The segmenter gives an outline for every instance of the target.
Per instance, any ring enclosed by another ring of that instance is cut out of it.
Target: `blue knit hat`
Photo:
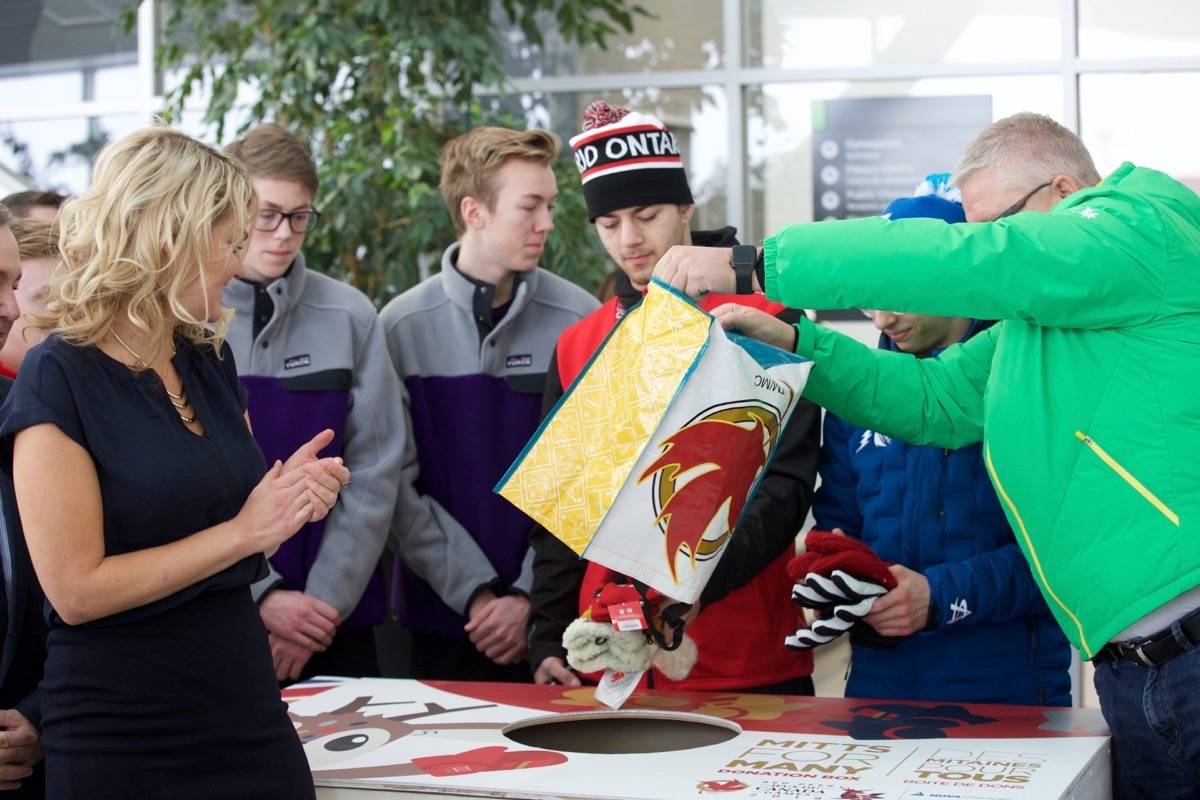
[[[882,216],[888,219],[921,218],[930,218],[941,219],[949,223],[965,222],[965,215],[961,202],[961,196],[958,189],[949,184],[949,173],[935,173],[928,176],[917,188],[913,197],[901,198],[894,201],[888,206]]]

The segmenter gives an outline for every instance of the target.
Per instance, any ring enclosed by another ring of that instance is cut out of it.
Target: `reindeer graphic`
[[[414,724],[414,720],[454,713],[497,707],[493,704],[448,708],[437,703],[425,702],[423,711],[394,715],[366,715],[365,709],[387,706],[414,705],[413,701],[372,703],[370,697],[359,697],[342,707],[312,716],[291,715],[315,778],[344,779],[427,775],[437,777],[548,766],[567,762],[567,756],[553,751],[535,750],[510,750],[503,746],[491,746],[445,755],[417,757],[402,763],[361,767],[340,767],[345,762],[376,750],[391,742],[422,731],[455,729],[468,730],[494,730],[506,727],[504,722],[467,722],[427,724]]]

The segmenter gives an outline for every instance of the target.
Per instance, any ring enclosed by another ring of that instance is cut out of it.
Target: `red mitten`
[[[876,599],[897,586],[895,578],[882,560],[866,545],[853,538],[813,529],[806,537],[806,552],[793,559],[788,568],[789,574],[796,581],[791,598],[802,606],[821,610],[824,614],[808,628],[801,628],[786,639],[785,644],[792,649],[808,649],[831,641],[860,622],[870,611]]]
[[[444,777],[492,771],[505,771],[554,765],[566,762],[567,756],[553,751],[533,750],[508,751],[504,746],[489,746],[454,754],[413,758],[411,763],[433,777]]]
[[[825,531],[814,529],[807,534],[805,541],[806,551],[792,559],[788,566],[788,574],[795,582],[802,582],[811,572],[827,576],[837,570],[884,585],[889,589],[896,587],[896,580],[886,565],[871,548],[854,538]]]

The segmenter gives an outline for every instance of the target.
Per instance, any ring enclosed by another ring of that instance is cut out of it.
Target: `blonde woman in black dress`
[[[340,460],[317,457],[333,434],[324,431],[284,463],[267,467],[249,429],[235,366],[222,339],[226,321],[220,306],[222,288],[239,273],[244,245],[257,209],[254,191],[238,163],[179,132],[160,127],[138,131],[105,148],[98,159],[92,186],[61,211],[61,266],[52,283],[47,340],[30,352],[0,414],[0,455],[14,476],[18,505],[33,564],[52,607],[43,703],[43,739],[49,798],[301,798],[314,796],[307,763],[279,695],[267,639],[248,586],[265,572],[267,554],[304,524],[327,514],[350,475]]]

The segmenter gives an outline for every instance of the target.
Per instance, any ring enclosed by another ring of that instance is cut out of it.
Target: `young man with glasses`
[[[1200,416],[1200,199],[1191,189],[1159,172],[1124,163],[1102,182],[1079,137],[1044,116],[1020,113],[991,125],[968,146],[956,170],[968,221],[994,224],[943,226],[920,220],[866,220],[791,226],[765,242],[760,272],[750,280],[787,304],[820,307],[868,307],[999,319],[995,327],[933,360],[913,360],[875,351],[803,320],[791,329],[733,306],[718,313],[724,323],[812,357],[815,364],[804,394],[854,422],[910,441],[954,447],[981,441],[990,477],[1048,605],[1068,638],[1096,667],[1095,685],[1112,735],[1115,798],[1195,797],[1200,789],[1200,601]],[[736,273],[706,250],[669,252],[655,274],[689,293],[734,286]]]
[[[399,382],[389,362],[376,312],[370,301],[355,288],[308,268],[301,250],[306,234],[320,219],[313,202],[318,186],[316,167],[302,142],[278,125],[266,124],[255,128],[225,149],[243,163],[260,198],[260,212],[246,249],[242,278],[227,284],[223,304],[235,310],[228,337],[248,399],[252,430],[269,463],[285,456],[325,427],[335,430],[335,439],[322,456],[341,455],[354,475],[325,521],[307,524],[270,558],[271,574],[253,586],[269,638],[278,678],[283,682],[320,673],[359,677],[379,674],[372,626],[385,620],[386,594],[379,563],[397,494],[401,458],[406,439]]]

